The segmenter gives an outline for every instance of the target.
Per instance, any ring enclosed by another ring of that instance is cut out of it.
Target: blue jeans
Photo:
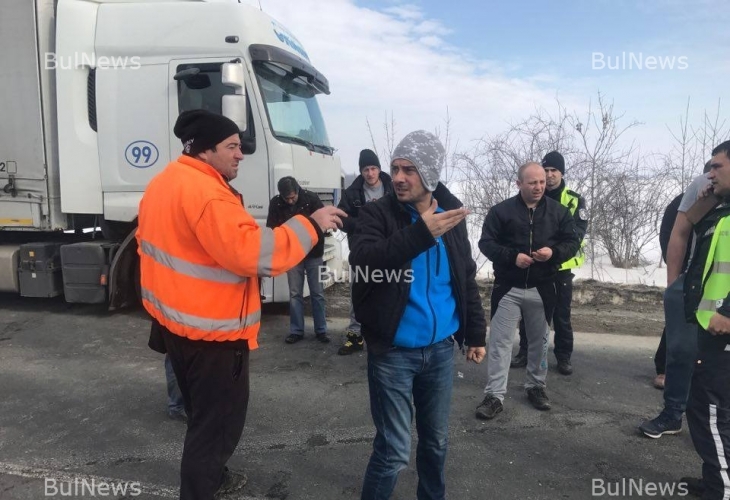
[[[411,446],[411,425],[415,408],[415,416],[418,439],[416,458],[419,479],[417,493],[417,500],[445,500],[445,466],[448,438],[448,423],[453,382],[454,354],[454,340],[450,337],[436,344],[422,348],[393,348],[381,355],[368,354],[368,373],[371,413],[376,430],[371,457],[365,473],[361,500],[380,500],[389,499],[395,487],[399,472],[408,466]]]
[[[325,301],[322,283],[319,280],[319,270],[323,263],[323,258],[307,258],[298,265],[287,272],[290,297],[290,334],[299,335],[304,335],[304,305],[303,294],[305,273],[308,282],[314,322],[314,330],[316,334],[327,333],[327,329],[325,313]]]
[[[664,296],[665,323],[666,333],[666,360],[664,398],[664,413],[674,420],[680,420],[686,409],[694,367],[697,357],[697,325],[687,323],[684,316],[683,290],[685,275],[681,274],[666,290]]]
[[[165,354],[165,369],[167,386],[168,400],[168,413],[181,413],[185,411],[183,397],[178,385],[178,383],[170,359],[169,354]]]

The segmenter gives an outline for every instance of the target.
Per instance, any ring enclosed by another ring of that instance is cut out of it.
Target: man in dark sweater
[[[285,343],[292,344],[302,340],[304,333],[304,310],[303,291],[305,274],[309,286],[316,339],[324,343],[329,342],[325,313],[325,302],[323,286],[319,279],[320,269],[323,263],[324,241],[322,237],[301,263],[287,272],[290,296],[290,333],[285,339]],[[278,227],[297,214],[308,216],[324,206],[316,193],[301,188],[294,177],[288,176],[280,179],[277,185],[280,194],[271,199],[266,226],[272,228]]]
[[[355,232],[357,225],[359,209],[368,203],[393,193],[392,181],[389,175],[381,170],[380,162],[376,154],[371,149],[364,149],[360,152],[359,161],[359,168],[360,174],[344,192],[338,207],[347,213],[346,224],[342,226],[348,237],[348,243],[352,244],[352,236]],[[350,323],[346,332],[346,340],[338,351],[338,355],[348,355],[354,352],[363,350],[364,340],[361,334],[361,326],[355,317],[351,302],[350,311]]]

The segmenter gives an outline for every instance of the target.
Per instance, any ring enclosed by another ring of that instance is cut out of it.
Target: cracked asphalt
[[[167,419],[163,357],[147,348],[148,321],[141,310],[111,313],[94,306],[64,304],[61,299],[30,299],[0,294],[0,500],[26,500],[44,498],[176,498],[184,425]],[[685,428],[681,435],[652,440],[638,435],[636,428],[643,418],[655,416],[661,406],[661,393],[652,387],[653,355],[659,337],[577,333],[573,376],[559,376],[551,353],[547,388],[554,410],[540,413],[529,406],[521,386],[525,372],[512,369],[504,412],[488,423],[473,417],[486,379],[486,365],[465,364],[463,356],[457,356],[447,471],[449,499],[596,499],[594,484],[619,484],[623,479],[668,485],[682,476],[700,474],[700,464]],[[348,322],[343,318],[328,318],[333,343],[322,345],[311,336],[294,345],[285,345],[289,317],[273,312],[264,315],[259,349],[251,355],[251,396],[245,433],[229,465],[245,470],[250,480],[237,499],[357,499],[374,432],[367,404],[366,353],[338,357],[339,337]],[[393,499],[414,499],[417,480],[414,456],[408,469],[402,472]],[[127,487],[126,491],[83,488],[91,484]],[[614,495],[610,498],[643,498],[639,496]]]

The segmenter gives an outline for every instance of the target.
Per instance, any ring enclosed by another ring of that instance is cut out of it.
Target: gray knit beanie
[[[410,161],[415,165],[425,188],[432,193],[435,190],[439,181],[445,157],[445,149],[439,139],[432,133],[423,130],[419,130],[410,133],[403,138],[393,151],[392,160],[403,159]]]

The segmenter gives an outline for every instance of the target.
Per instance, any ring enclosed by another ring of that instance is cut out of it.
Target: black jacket
[[[530,288],[556,280],[558,268],[562,262],[575,255],[579,248],[580,240],[576,231],[574,221],[567,208],[549,197],[543,196],[534,209],[528,208],[519,194],[491,207],[485,219],[479,244],[479,250],[494,264],[495,282],[521,288]],[[551,258],[546,262],[535,262],[526,269],[519,268],[515,263],[518,253],[529,254],[543,247],[550,247],[553,253]]]
[[[343,231],[347,233],[349,238],[355,231],[360,208],[366,204],[364,186],[365,181],[362,175],[359,175],[343,193],[340,201],[338,207],[348,214],[347,218],[343,219]],[[383,197],[391,195],[393,192],[392,179],[386,172],[380,171],[379,178],[383,185]]]
[[[266,226],[272,228],[278,227],[296,215],[300,215],[311,216],[312,213],[324,206],[317,194],[301,187],[297,202],[293,205],[287,204],[279,194],[270,200],[269,209]],[[322,237],[305,258],[315,258],[322,257],[324,252],[324,237]]]
[[[421,218],[417,219],[415,223],[411,223],[411,214],[392,194],[370,203],[360,209],[358,227],[352,238],[352,247],[349,260],[352,267],[358,266],[369,271],[407,270],[411,269],[411,260],[437,243]],[[403,279],[379,282],[358,280],[352,284],[352,300],[357,320],[361,323],[361,331],[367,341],[368,349],[377,355],[390,349],[409,299],[410,285],[407,272],[398,274]],[[460,325],[455,337],[460,346],[465,343],[471,347],[486,346],[486,321],[475,276],[476,265],[472,257],[467,233],[466,222],[462,222],[442,236],[448,255],[451,272],[451,283],[455,293]],[[441,208],[448,210],[461,207],[461,202],[440,182],[433,194]]]

